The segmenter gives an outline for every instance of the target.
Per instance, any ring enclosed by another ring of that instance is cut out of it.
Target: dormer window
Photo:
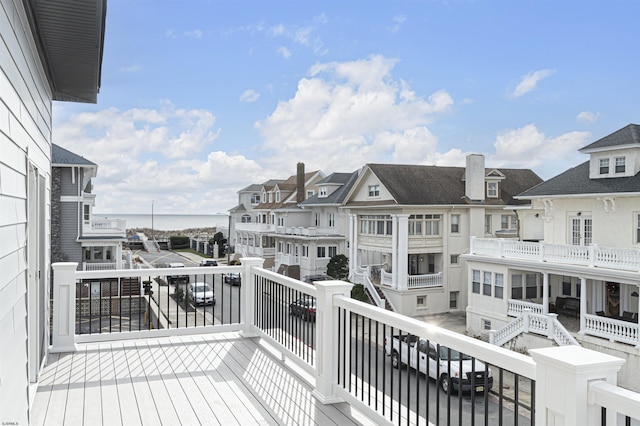
[[[268,195],[268,202],[271,203],[273,202],[273,193],[270,192]]]
[[[306,193],[306,199],[307,199],[313,196],[314,195],[314,191],[312,190],[307,190]]]
[[[599,172],[601,175],[608,174],[609,172],[609,159],[607,158],[603,158],[599,160]]]
[[[498,196],[498,182],[487,182],[487,197],[490,198],[497,198]]]
[[[266,201],[266,192],[263,192],[262,195],[262,202],[265,203]]]
[[[616,157],[615,160],[615,173],[625,173],[626,159],[625,157]]]
[[[326,197],[327,195],[327,188],[325,187],[320,187],[319,190],[319,197]]]
[[[280,191],[276,191],[275,200],[276,202],[280,202]]]
[[[260,195],[256,193],[251,195],[251,203],[252,205],[256,205],[260,203]]]
[[[371,197],[379,197],[380,195],[380,187],[377,183],[376,185],[369,185],[368,188],[368,196]]]

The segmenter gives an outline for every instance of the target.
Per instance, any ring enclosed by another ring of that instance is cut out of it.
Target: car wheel
[[[394,351],[393,351],[391,355],[392,367],[398,369],[400,366],[400,361],[398,352]]]
[[[450,392],[449,391],[450,386],[452,391],[453,391],[452,385],[450,377],[446,374],[443,374],[440,379],[440,383],[441,387],[445,394],[446,393]]]

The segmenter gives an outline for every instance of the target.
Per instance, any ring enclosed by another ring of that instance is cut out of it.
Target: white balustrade
[[[517,317],[521,315],[526,309],[530,309],[532,313],[539,314],[543,314],[543,305],[525,301],[522,300],[510,299],[508,301],[508,310],[507,314],[510,316]]]
[[[407,288],[422,288],[439,287],[443,285],[442,272],[434,274],[420,275],[409,275],[407,278]]]
[[[636,249],[601,247],[593,244],[589,246],[536,243],[493,238],[472,238],[470,253],[477,255],[485,255],[509,258],[527,259],[555,263],[560,263],[607,268],[640,271],[640,250]]]
[[[116,264],[115,262],[105,263],[92,263],[84,262],[83,265],[83,270],[88,271],[114,270],[116,270]]]
[[[640,346],[639,331],[639,324],[590,314],[585,314],[585,328],[583,331],[587,334],[611,340]]]

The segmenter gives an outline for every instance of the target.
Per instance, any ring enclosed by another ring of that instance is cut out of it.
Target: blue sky
[[[462,166],[467,153],[484,153],[487,167],[528,167],[547,179],[587,159],[576,150],[628,124],[640,122],[640,60],[637,52],[639,3],[632,1],[295,1],[109,0],[100,94],[96,105],[56,103],[54,107],[54,142],[99,164],[95,185],[97,213],[149,213],[153,199],[156,213],[212,213],[226,211],[237,203],[237,191],[250,184],[294,175],[297,162],[304,162],[308,171],[349,172],[371,162]]]

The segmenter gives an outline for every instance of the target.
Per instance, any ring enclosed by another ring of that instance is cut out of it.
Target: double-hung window
[[[329,246],[328,249],[328,257],[331,258],[337,255],[337,247],[335,246]]]
[[[458,214],[453,214],[455,215],[451,215],[451,233],[459,233],[460,231],[460,215]]]
[[[599,161],[599,174],[603,175],[609,173],[609,159],[607,158],[601,158]]]
[[[490,296],[491,296],[492,275],[492,273],[488,271],[484,271],[483,274],[483,295]]]
[[[635,238],[635,242],[636,244],[640,244],[640,213],[637,213],[636,215]]]
[[[379,197],[380,195],[380,187],[377,183],[376,185],[369,185],[368,188],[368,193],[369,197]]]
[[[615,173],[625,173],[626,164],[626,160],[625,157],[616,157],[615,160]]]
[[[333,213],[328,213],[328,227],[332,227],[331,228],[335,226],[335,214]]]
[[[511,295],[512,299],[521,300],[522,300],[523,296],[523,276],[520,274],[516,274],[512,275],[512,293]]]
[[[440,235],[440,230],[441,215],[437,214],[432,215],[425,215],[425,235],[430,236],[436,236]]]
[[[503,297],[504,285],[504,275],[501,273],[495,273],[494,281],[495,281],[494,293],[494,297],[497,298],[502,299]]]
[[[478,294],[480,294],[480,270],[472,270],[472,292]]]
[[[487,182],[487,197],[490,198],[497,198],[498,196],[498,182]]]
[[[317,258],[325,258],[326,256],[326,247],[322,246],[318,246],[317,249]]]

